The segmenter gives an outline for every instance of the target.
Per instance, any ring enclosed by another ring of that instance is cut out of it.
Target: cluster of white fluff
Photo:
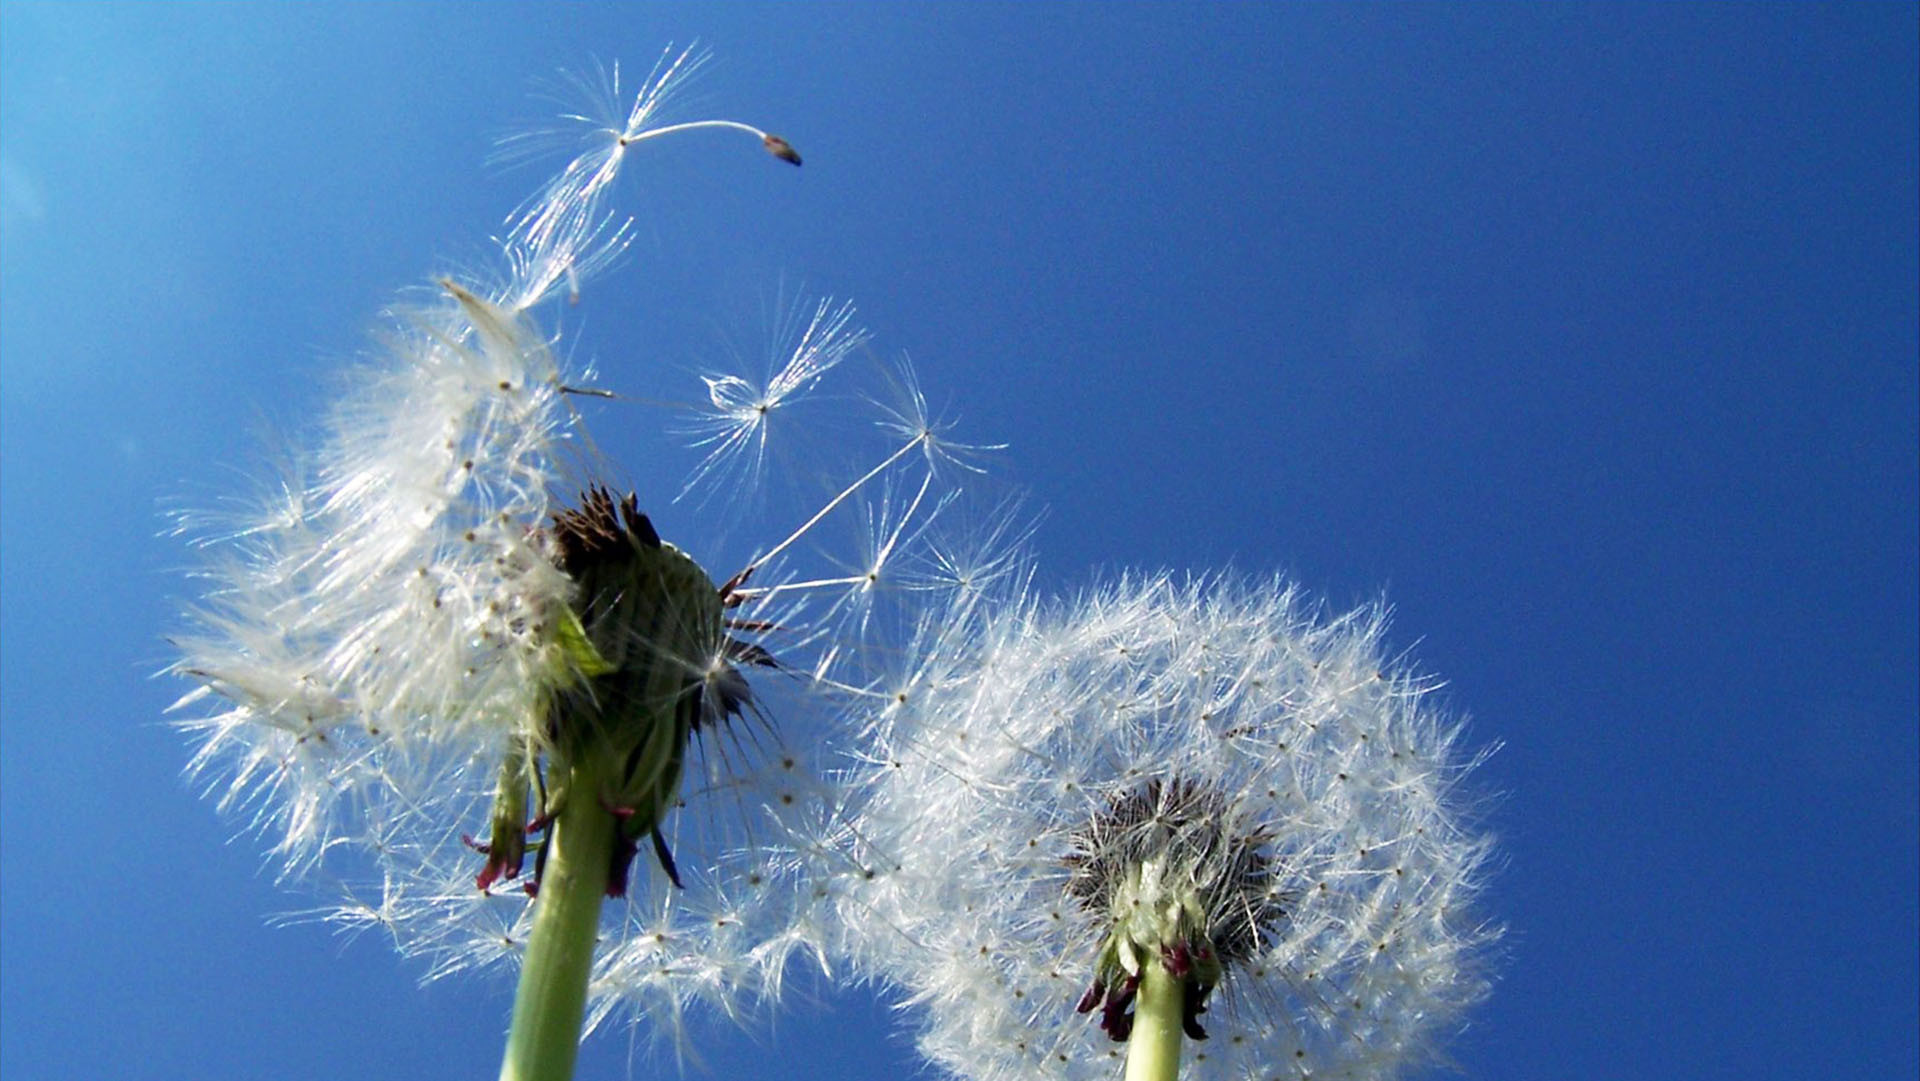
[[[378,356],[349,370],[317,436],[261,496],[185,521],[205,555],[203,591],[171,669],[197,684],[178,704],[198,742],[193,773],[273,840],[289,871],[335,883],[347,896],[317,918],[390,935],[401,951],[426,957],[434,974],[519,961],[533,908],[518,879],[475,888],[484,860],[462,838],[484,837],[503,754],[531,739],[543,696],[577,674],[556,630],[576,587],[556,564],[549,522],[590,484],[621,485],[622,475],[595,459],[574,403],[588,373],[567,370],[546,310],[596,277],[622,250],[628,227],[605,209],[619,171],[656,135],[692,127],[736,128],[757,134],[778,159],[798,163],[786,143],[734,121],[666,125],[661,107],[701,58],[669,52],[628,107],[610,118],[569,117],[585,147],[512,218],[494,281],[443,281],[397,316]],[[690,377],[688,402],[659,423],[693,433],[691,496],[720,515],[753,485],[803,489],[809,510],[755,523],[750,577],[734,586],[728,613],[780,666],[747,668],[753,705],[729,723],[701,730],[681,785],[684,808],[664,826],[686,888],[674,888],[647,852],[625,900],[605,903],[591,1018],[627,1008],[675,1036],[673,1020],[696,1001],[730,1011],[781,975],[793,951],[822,949],[825,939],[784,879],[795,851],[843,828],[824,760],[804,754],[900,655],[887,636],[914,626],[906,610],[934,593],[970,588],[940,537],[964,468],[902,364],[881,388],[836,387],[863,335],[846,304],[801,306],[763,370]],[[836,430],[835,455],[867,454],[822,492],[818,475],[784,479],[769,468],[765,442],[785,411],[824,386],[873,412]],[[682,477],[646,477],[643,492],[672,493]],[[703,537],[666,537],[700,561]],[[747,567],[705,566],[716,584]],[[716,655],[686,660],[695,669],[726,666]],[[606,80],[606,100],[619,98],[617,67]],[[843,432],[864,422],[864,442]]]
[[[1238,880],[1253,890],[1207,916],[1231,959],[1202,1019],[1210,1038],[1188,1044],[1183,1077],[1200,1078],[1389,1077],[1428,1058],[1439,1038],[1485,990],[1484,948],[1496,934],[1474,911],[1490,840],[1471,826],[1458,784],[1475,760],[1458,749],[1459,728],[1434,705],[1431,682],[1383,658],[1384,610],[1373,606],[1331,619],[1285,584],[1228,578],[1195,585],[1154,578],[1125,582],[1066,605],[1006,607],[953,634],[952,658],[904,684],[876,721],[877,749],[861,773],[864,885],[846,897],[845,948],[870,972],[902,989],[916,1006],[922,1052],[957,1076],[987,1081],[1116,1077],[1127,1047],[1101,1032],[1098,1011],[1076,1013],[1111,925],[1071,888],[1076,869],[1102,859],[1123,864],[1170,832],[1212,838],[1187,845],[1187,883]],[[1113,808],[1151,792],[1152,819],[1113,824]],[[1208,823],[1182,822],[1171,793],[1207,811]]]
[[[180,706],[211,696],[225,708],[186,723],[202,735],[195,769],[232,772],[228,800],[259,799],[257,810],[294,863],[312,857],[340,835],[342,801],[378,779],[377,747],[454,738],[494,743],[525,716],[538,682],[544,646],[530,631],[544,612],[567,601],[569,584],[545,555],[531,526],[541,522],[565,466],[559,455],[572,426],[553,353],[523,317],[448,282],[443,302],[413,307],[387,340],[384,356],[351,373],[318,444],[265,502],[194,520],[217,530],[205,539],[207,589],[194,630],[177,638],[177,670],[201,682]]]

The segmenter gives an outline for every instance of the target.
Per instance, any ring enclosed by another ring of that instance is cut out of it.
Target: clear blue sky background
[[[907,349],[969,433],[1011,441],[1001,468],[1046,504],[1040,583],[1058,591],[1121,567],[1284,569],[1340,604],[1389,591],[1399,633],[1501,751],[1484,770],[1506,856],[1489,903],[1512,926],[1495,995],[1454,1049],[1473,1078],[1913,1078],[1916,1062],[1916,17],[1915,6],[425,6],[68,7],[0,6],[0,599],[0,886],[0,1066],[8,1079],[492,1077],[511,988],[497,980],[418,984],[384,943],[267,921],[305,905],[180,777],[188,747],[160,718],[181,687],[153,679],[188,585],[161,508],[235,487],[259,454],[255,420],[306,415],[396,290],[484,251],[505,212],[544,174],[486,167],[490,138],[551,110],[528,97],[536,78],[598,58],[647,67],[665,44],[697,38],[718,54],[701,100],[789,136],[808,157],[798,173],[740,159],[727,141],[659,146],[622,200],[643,218],[633,262],[584,315],[601,366],[697,363],[720,333],[754,330],[781,279],[857,300],[884,347]],[[892,1078],[915,1061],[884,1006],[853,991],[798,1004],[753,1039],[708,1029],[713,1077]],[[618,1033],[589,1046],[581,1077],[650,1076]]]

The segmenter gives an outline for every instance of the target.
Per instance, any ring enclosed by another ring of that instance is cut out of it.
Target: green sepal
[[[516,878],[522,870],[526,848],[527,807],[528,791],[533,771],[530,749],[522,738],[514,737],[508,750],[503,756],[490,815],[487,865],[476,881],[482,890],[488,889],[495,880]]]
[[[554,633],[553,641],[560,654],[563,670],[566,674],[589,678],[607,675],[615,670],[614,665],[607,660],[594,645],[580,620],[571,607],[560,609]]]

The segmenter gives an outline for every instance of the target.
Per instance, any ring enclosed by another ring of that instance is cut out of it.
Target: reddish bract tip
[[[1137,995],[1140,980],[1139,976],[1129,976],[1119,987],[1110,989],[1103,1005],[1100,1027],[1114,1042],[1124,1042],[1129,1038],[1134,1022],[1133,1006]]]
[[[1164,967],[1174,978],[1184,980],[1192,969],[1192,959],[1185,943],[1177,942],[1170,946],[1162,946],[1161,954]]]
[[[622,832],[617,834],[614,840],[605,892],[605,896],[611,898],[624,897],[628,890],[632,863],[638,852],[637,843]]]

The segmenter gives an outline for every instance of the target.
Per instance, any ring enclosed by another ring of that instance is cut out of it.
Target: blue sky
[[[164,509],[236,488],[260,456],[260,428],[310,414],[396,291],[487,252],[487,238],[543,173],[488,166],[490,140],[553,110],[529,97],[538,79],[600,59],[647,67],[667,43],[698,40],[717,55],[696,100],[790,137],[805,169],[754,168],[687,139],[634,170],[635,267],[585,319],[603,370],[688,355],[755,323],[783,283],[855,299],[882,347],[910,351],[934,397],[980,438],[1011,443],[998,468],[1044,504],[1039,584],[1065,592],[1123,568],[1284,570],[1336,604],[1390,596],[1398,635],[1499,752],[1482,771],[1505,856],[1488,903],[1511,926],[1494,995],[1452,1047],[1466,1075],[1483,1078],[1912,1077],[1917,1068],[1917,675],[1916,7],[1912,6],[444,6],[104,7],[0,5],[0,825],[0,1068],[17,1078],[488,1077],[512,990],[497,979],[431,984],[380,942],[272,920],[312,903],[180,777],[188,746],[161,718],[180,688],[154,678],[190,587]],[[886,1006],[866,992],[820,993],[750,1035],[703,1029],[713,1076],[891,1078],[915,1061]],[[588,1045],[580,1077],[652,1076],[617,1032]]]

